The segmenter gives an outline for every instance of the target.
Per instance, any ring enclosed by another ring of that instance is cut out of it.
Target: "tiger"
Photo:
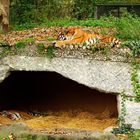
[[[95,45],[100,46],[105,44],[106,43],[111,44],[109,45],[113,48],[114,47],[119,47],[119,46],[121,42],[119,40],[112,36],[108,35],[99,35],[99,33],[89,33],[77,27],[68,27],[70,28],[66,28],[66,30],[65,30],[58,35],[59,41],[52,42],[54,43],[52,44],[56,47],[61,47],[67,45],[73,45],[79,43],[77,44],[85,43],[90,46]],[[101,45],[98,45],[99,44]]]
[[[97,34],[93,33],[88,33],[79,28],[75,27],[70,27],[68,28],[61,33],[60,33],[58,38],[59,38],[60,41],[58,41],[54,42],[54,46],[56,47],[60,47],[66,45],[71,45],[79,43],[83,43],[86,42],[88,44],[92,44],[96,43],[98,36]]]

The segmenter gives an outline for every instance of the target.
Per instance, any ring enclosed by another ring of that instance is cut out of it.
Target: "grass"
[[[26,43],[23,41],[18,41],[15,45],[16,48],[18,49],[25,48],[26,47]]]
[[[132,15],[128,15],[125,17],[123,17],[118,20],[120,21],[116,23],[116,26],[118,30],[119,31],[117,35],[119,35],[117,36],[123,39],[132,39],[136,40],[137,38],[139,41],[140,37],[140,18],[136,17],[133,17]]]
[[[16,48],[18,49],[25,48],[27,43],[29,45],[34,44],[35,41],[34,38],[27,38],[20,41],[17,41],[15,45]]]
[[[45,50],[45,48],[44,44],[40,43],[37,45],[37,49],[39,54],[43,54]]]
[[[56,39],[50,36],[46,39],[49,41],[54,41]]]
[[[33,38],[28,38],[24,39],[24,42],[27,44],[34,44],[35,43],[35,39]]]
[[[54,52],[53,54],[54,50],[54,46],[49,46],[47,50],[47,56],[50,60],[51,59],[54,57]]]

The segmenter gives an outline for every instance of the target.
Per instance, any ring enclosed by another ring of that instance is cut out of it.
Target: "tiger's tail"
[[[112,36],[104,36],[101,40],[102,43],[109,43],[111,48],[115,48],[113,47],[119,48],[121,44],[121,41],[118,39]]]

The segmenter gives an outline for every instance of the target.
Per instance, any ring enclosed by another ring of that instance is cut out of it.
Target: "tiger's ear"
[[[68,32],[72,32],[70,33],[76,32],[74,31],[78,28],[76,27],[69,27],[68,30]]]
[[[69,32],[68,28],[70,27],[66,27],[65,29],[64,27],[63,34],[67,34]]]
[[[64,30],[64,34],[67,34],[69,32],[68,28],[65,28]]]

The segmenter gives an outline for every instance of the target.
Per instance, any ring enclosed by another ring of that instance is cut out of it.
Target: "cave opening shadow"
[[[89,112],[94,113],[100,113],[107,109],[110,111],[110,116],[113,117],[118,117],[117,102],[117,95],[113,94],[109,94],[103,93],[93,89],[91,89],[83,85],[79,84],[76,82],[66,78],[54,72],[37,72],[15,71],[10,73],[12,74],[0,84],[0,111],[5,110],[12,110],[21,109],[33,110],[35,109],[41,112],[42,111],[59,111],[80,110]]]

